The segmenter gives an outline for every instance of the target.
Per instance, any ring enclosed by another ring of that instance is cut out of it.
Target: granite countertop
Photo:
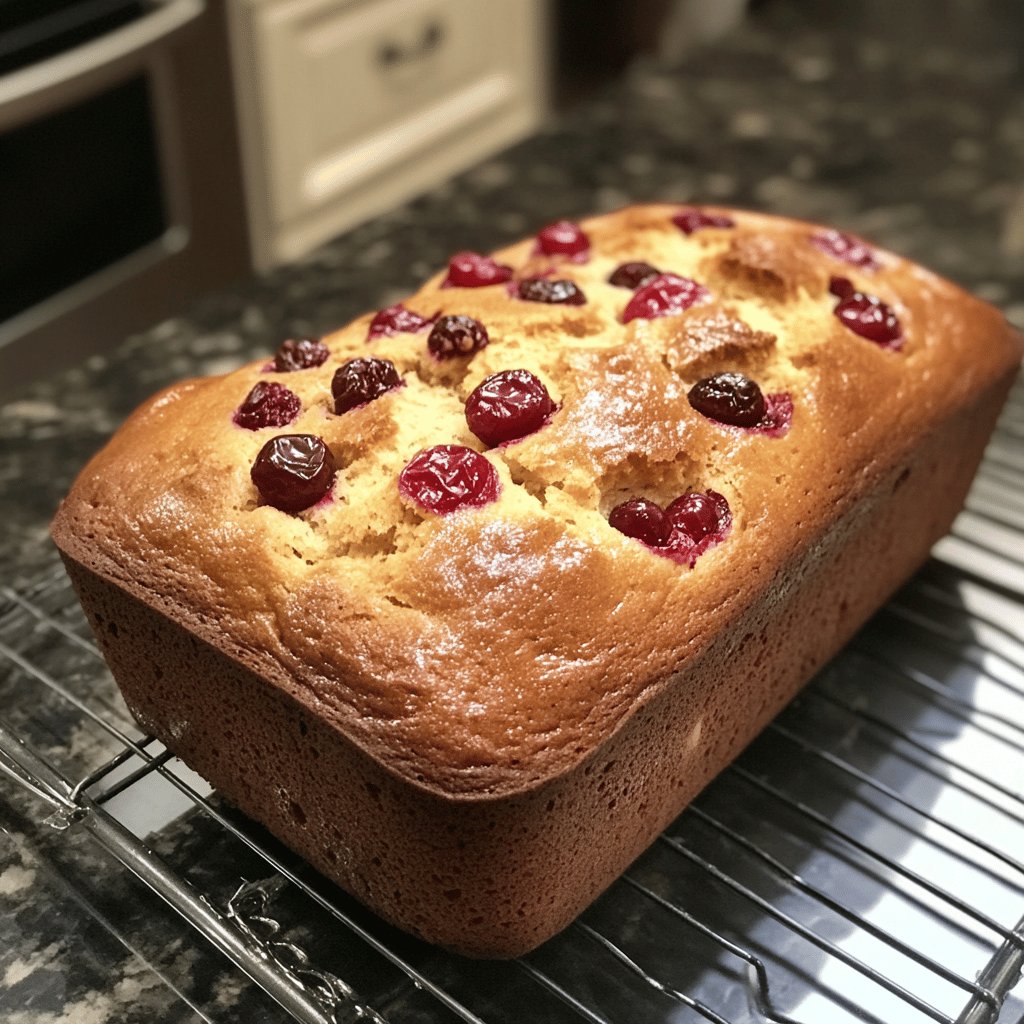
[[[814,4],[779,1],[762,5],[743,29],[686,59],[677,69],[643,59],[613,86],[559,117],[550,128],[415,201],[346,234],[297,263],[203,301],[68,373],[41,377],[0,408],[0,653],[17,646],[11,636],[22,628],[16,595],[35,592],[59,570],[46,534],[49,517],[79,467],[142,398],[177,378],[221,372],[275,348],[284,337],[326,331],[365,311],[399,299],[459,249],[491,250],[561,216],[573,217],[647,200],[735,204],[837,224],[933,267],[1003,308],[1011,321],[1024,327],[1024,29],[1024,10],[1012,0],[981,5],[951,0]],[[147,890],[78,835],[57,835],[41,825],[41,805],[0,776],[0,1016],[10,1024],[169,1021],[284,1021],[287,1017]],[[32,733],[35,743],[72,775],[95,767],[110,751],[71,719],[40,721],[38,686],[16,659],[0,658],[0,717]],[[79,685],[110,686],[99,667],[86,668],[72,655],[58,654],[50,671]]]

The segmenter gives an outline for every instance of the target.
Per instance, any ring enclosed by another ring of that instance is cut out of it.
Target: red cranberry
[[[519,282],[517,293],[519,298],[525,301],[552,304],[581,305],[587,301],[584,292],[572,281],[563,279],[555,280],[541,277],[525,278]]]
[[[673,223],[687,235],[704,228],[733,228],[736,222],[727,216],[710,214],[695,208],[689,208],[681,211],[672,218]]]
[[[279,427],[292,423],[302,407],[299,397],[286,387],[276,382],[260,382],[255,385],[235,412],[233,418],[235,424],[246,429],[255,430],[267,427]]]
[[[434,325],[428,338],[428,348],[438,359],[446,359],[460,356],[469,355],[486,347],[489,342],[487,330],[480,322],[470,317],[461,315],[442,316]]]
[[[375,358],[356,358],[341,365],[333,376],[331,388],[335,406],[335,413],[340,414],[375,400],[387,392],[400,386],[402,382],[397,370],[393,363],[387,360]]]
[[[636,291],[623,312],[622,322],[627,323],[634,319],[651,319],[681,312],[709,297],[707,289],[693,280],[672,274],[664,273],[655,277]]]
[[[698,542],[709,536],[723,532],[731,521],[731,514],[727,500],[717,492],[710,490],[704,493],[698,492],[690,492],[674,500],[667,508],[667,515],[675,529],[682,532],[694,542]]]
[[[466,401],[465,414],[470,430],[484,443],[491,446],[522,438],[541,428],[556,407],[545,386],[535,375],[524,369],[512,369],[499,372],[487,378],[475,388]]]
[[[854,290],[849,290],[842,294],[837,289],[845,279],[834,279],[829,289],[841,299],[833,312],[843,325],[859,336],[886,348],[898,349],[902,342],[902,328],[894,311],[885,303],[876,297]]]
[[[590,245],[589,238],[578,224],[567,220],[560,220],[545,227],[537,235],[538,248],[543,253],[549,255],[567,255],[578,261],[585,259],[589,253]]]
[[[739,373],[727,372],[701,379],[691,388],[688,394],[690,405],[701,414],[720,423],[745,427],[755,427],[763,420],[767,408],[764,396],[759,386],[753,381]]]
[[[660,270],[645,262],[626,262],[618,266],[608,278],[608,282],[614,286],[635,289],[648,283],[660,274]]]
[[[462,508],[482,506],[496,500],[500,487],[498,475],[493,465],[482,455],[470,448],[459,445],[438,445],[419,452],[400,472],[398,483],[400,493],[428,511],[444,516]]]
[[[878,270],[879,264],[872,249],[860,239],[852,235],[833,229],[813,234],[810,239],[811,243],[823,252],[835,258],[866,270]]]
[[[329,355],[329,350],[325,344],[318,339],[308,337],[285,340],[274,355],[274,369],[278,372],[293,372],[322,365],[327,359]]]
[[[728,502],[724,496],[712,490],[702,493],[694,492],[680,496],[668,506],[667,514],[673,525],[673,531],[666,555],[681,564],[687,564],[692,568],[701,554],[720,542],[726,537],[732,522],[732,515]]]
[[[251,477],[265,503],[287,512],[301,511],[317,503],[332,488],[335,472],[335,464],[331,451],[319,436],[302,434],[292,434],[275,436],[263,446],[251,469]]]
[[[609,516],[609,524],[621,533],[638,540],[652,547],[664,547],[669,543],[672,532],[672,524],[667,515],[656,502],[641,497],[627,500],[613,508]]]
[[[457,287],[476,288],[506,282],[512,277],[512,268],[506,265],[499,264],[491,258],[467,250],[452,256],[449,263],[448,274],[441,287]]]
[[[431,326],[436,318],[425,318],[399,304],[380,310],[373,318],[368,329],[368,341],[383,336],[391,336],[401,333],[419,333]]]

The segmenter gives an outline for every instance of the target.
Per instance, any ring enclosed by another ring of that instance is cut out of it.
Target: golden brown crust
[[[497,254],[498,260],[536,272],[548,267],[580,284],[589,301],[579,308],[516,301],[503,287],[441,289],[439,275],[406,303],[420,314],[462,313],[486,323],[492,344],[470,360],[438,365],[426,354],[425,333],[366,342],[368,316],[326,338],[332,356],[323,367],[286,375],[264,374],[262,360],[220,378],[176,384],[145,404],[84,470],[54,521],[54,538],[69,556],[161,611],[286,693],[391,771],[441,796],[523,793],[572,770],[676,679],[736,618],[769,599],[772,583],[930,435],[1018,364],[1020,340],[995,310],[888,252],[873,272],[848,266],[809,245],[812,225],[731,210],[737,227],[682,234],[670,222],[676,206],[631,208],[584,222],[594,250],[587,264],[537,258],[531,239]],[[562,406],[548,427],[520,442],[488,453],[504,485],[496,504],[442,519],[403,505],[394,483],[400,468],[420,447],[453,442],[482,447],[466,428],[461,401],[486,374],[520,365],[539,374]],[[279,379],[301,397],[304,411],[288,431],[320,434],[341,464],[333,503],[293,517],[258,504],[248,468],[271,431],[236,428],[230,416],[255,382]],[[725,493],[736,517],[731,536],[686,570],[612,530],[604,517],[616,500],[641,492],[665,501],[688,488]],[[732,367],[739,358],[754,360],[763,390],[793,395],[793,428],[781,439],[719,427],[692,411],[684,395],[698,375]],[[617,262],[638,258],[707,284],[715,304],[682,317],[619,322],[630,293],[605,282]],[[896,308],[906,332],[903,350],[890,352],[852,335],[834,318],[826,281],[842,275]],[[368,353],[393,360],[407,386],[341,417],[330,412],[329,380],[341,361]]]

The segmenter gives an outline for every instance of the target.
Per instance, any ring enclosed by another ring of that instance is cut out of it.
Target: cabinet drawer
[[[524,82],[538,56],[528,50],[533,45],[530,2],[511,0],[498,6],[476,0],[286,0],[248,5],[254,81],[270,222],[283,225],[365,185],[385,170],[415,159],[485,119],[499,117],[523,98]]]

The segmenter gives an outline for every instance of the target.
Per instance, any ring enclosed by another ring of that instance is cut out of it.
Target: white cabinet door
[[[234,18],[236,74],[242,105],[248,108],[246,155],[252,165],[250,203],[258,207],[256,226],[272,235],[270,263],[294,256],[330,234],[436,182],[536,126],[542,95],[541,14],[537,0],[316,0],[238,0]]]

